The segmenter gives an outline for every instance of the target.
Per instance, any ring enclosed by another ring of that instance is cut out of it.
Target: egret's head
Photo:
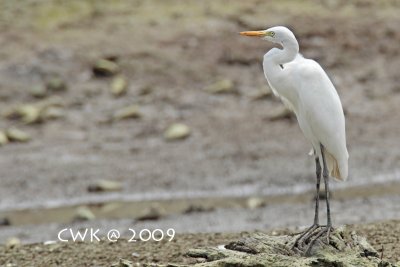
[[[240,34],[245,36],[256,37],[263,38],[261,39],[267,40],[274,43],[282,44],[286,41],[295,39],[295,37],[293,33],[287,28],[282,26],[275,26],[277,27],[273,27],[266,30],[258,31],[249,31],[241,32]]]

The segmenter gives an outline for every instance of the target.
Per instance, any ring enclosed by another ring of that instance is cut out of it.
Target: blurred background
[[[348,1],[340,0],[262,1],[258,0],[240,1],[216,0],[212,1],[98,0],[0,0],[0,242],[15,236],[23,242],[39,242],[57,239],[57,232],[66,227],[77,229],[89,226],[99,228],[174,228],[177,233],[219,231],[223,232],[305,226],[312,223],[315,174],[314,159],[307,155],[310,149],[294,118],[270,92],[262,71],[262,56],[273,46],[265,41],[241,37],[238,32],[246,30],[259,30],[282,24],[293,30],[299,41],[301,54],[319,62],[335,84],[344,106],[350,159],[350,179],[344,183],[332,182],[332,208],[334,224],[338,225],[400,218],[400,152],[399,148],[400,96],[400,1]]]

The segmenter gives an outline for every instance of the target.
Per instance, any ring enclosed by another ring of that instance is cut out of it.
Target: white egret
[[[342,106],[337,91],[325,72],[316,61],[304,58],[299,52],[299,45],[293,33],[285,27],[279,26],[260,31],[246,31],[240,33],[246,36],[259,37],[263,39],[280,45],[284,49],[273,48],[264,55],[263,66],[265,76],[274,94],[279,97],[286,106],[295,113],[300,127],[307,140],[311,143],[316,164],[316,194],[314,224],[295,241],[294,247],[304,248],[307,244],[307,254],[317,239],[326,234],[328,243],[332,225],[329,202],[329,175],[339,180],[346,180],[348,175],[348,153],[346,145],[345,126],[345,120]],[[327,226],[319,226],[319,194],[321,174],[322,169],[325,186],[327,217]]]

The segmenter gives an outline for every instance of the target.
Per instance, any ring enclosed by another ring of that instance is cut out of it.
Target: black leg
[[[327,207],[327,226],[330,227],[332,226],[330,210],[329,197],[330,197],[329,184],[329,176],[326,164],[325,156],[323,151],[323,147],[321,143],[321,151],[323,162],[323,166],[324,166],[323,170],[323,174],[325,186],[326,205]]]
[[[303,246],[304,242],[312,236],[314,231],[320,227],[319,224],[319,195],[320,189],[321,171],[321,167],[318,156],[315,158],[316,168],[316,175],[317,179],[316,184],[315,208],[314,221],[313,225],[303,232],[301,234],[295,241],[292,247],[293,248],[297,246],[300,242],[300,246]]]
[[[310,242],[307,249],[305,253],[305,255],[309,255],[310,252],[312,248],[316,242],[320,237],[326,233],[327,235],[327,244],[329,244],[330,235],[332,228],[329,199],[329,175],[326,163],[324,152],[324,148],[322,144],[320,146],[323,163],[323,175],[325,186],[326,205],[327,207],[327,225],[318,233],[316,235]]]
[[[327,168],[326,163],[324,152],[324,148],[322,144],[319,146],[321,147],[321,151],[323,162],[323,175],[325,186],[326,205],[327,209],[327,225],[328,233],[327,237],[328,241],[329,244],[330,231],[332,227],[331,215],[330,210],[330,205],[329,200],[330,200],[329,181],[329,176]]]
[[[315,158],[316,166],[316,175],[317,179],[316,186],[316,191],[315,208],[314,225],[319,225],[319,198],[320,186],[321,172],[321,168],[320,164],[319,159],[318,157]]]
[[[314,225],[311,227],[296,240],[294,246],[296,252],[301,252],[305,255],[309,255],[315,243],[325,234],[327,235],[327,242],[329,245],[330,234],[333,229],[332,224],[330,211],[329,194],[329,174],[325,158],[324,149],[322,143],[320,146],[322,159],[322,167],[318,158],[316,158],[316,168],[317,180],[316,187],[317,191],[315,209]],[[327,223],[326,227],[319,225],[318,217],[319,213],[319,194],[321,174],[321,166],[323,169],[322,174],[324,179],[325,187],[325,191],[327,211]]]

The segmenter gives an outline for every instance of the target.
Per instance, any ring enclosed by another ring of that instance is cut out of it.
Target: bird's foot
[[[305,230],[301,232],[294,234],[295,235],[299,235],[301,236],[297,237],[293,245],[292,244],[292,249],[293,249],[297,248],[299,244],[302,244],[305,239],[306,241],[309,237],[308,236],[312,235],[313,232],[317,229],[321,227],[321,226],[317,224],[314,224]]]
[[[313,237],[315,238],[310,239],[309,243],[305,252],[304,255],[308,256],[310,253],[312,248],[319,239],[325,235],[326,235],[326,244],[329,244],[330,240],[330,235],[333,230],[334,230],[332,226],[325,226],[319,231],[320,232]],[[323,240],[322,241],[323,243]]]
[[[300,235],[296,240],[292,247],[292,250],[305,256],[307,256],[310,254],[311,250],[318,240],[322,241],[323,243],[324,241],[323,239],[321,240],[322,237],[326,237],[326,244],[329,244],[330,240],[330,235],[333,230],[334,230],[332,226],[327,226],[313,225]]]

